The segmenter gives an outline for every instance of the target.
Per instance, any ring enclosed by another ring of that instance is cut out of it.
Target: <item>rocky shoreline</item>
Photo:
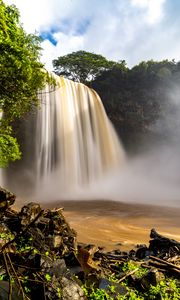
[[[0,229],[0,299],[33,299],[45,300],[56,299],[72,300],[87,299],[110,299],[126,299],[179,299],[180,291],[180,243],[159,234],[153,229],[151,230],[149,245],[138,245],[133,249],[127,252],[118,249],[108,252],[104,249],[93,245],[80,244],[77,240],[76,232],[70,227],[63,214],[63,209],[42,209],[39,204],[32,202],[22,207],[20,212],[14,211],[10,207],[15,201],[15,195],[5,190],[0,189],[0,216],[1,220]]]

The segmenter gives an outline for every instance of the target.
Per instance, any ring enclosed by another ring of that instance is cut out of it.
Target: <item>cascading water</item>
[[[30,121],[23,125],[24,132],[22,146],[24,155],[23,160],[19,163],[20,167],[18,170],[18,163],[14,163],[14,168],[19,176],[21,185],[24,177],[27,185],[28,181],[27,177],[31,179],[31,191],[40,189],[56,181],[56,189],[65,191],[72,188],[88,186],[94,182],[108,171],[113,169],[124,162],[124,153],[113,127],[106,114],[101,101],[99,97],[95,91],[82,84],[78,83],[56,76],[56,85],[54,90],[48,85],[39,95],[41,105],[36,114],[32,116]],[[16,175],[12,177],[14,188],[18,191],[18,184],[14,184]]]

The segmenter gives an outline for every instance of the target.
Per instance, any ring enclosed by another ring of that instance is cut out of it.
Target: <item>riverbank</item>
[[[1,219],[0,260],[1,271],[0,294],[4,299],[21,300],[34,300],[38,299],[47,300],[115,300],[141,300],[158,299],[179,300],[180,288],[179,276],[180,272],[180,243],[158,233],[153,228],[150,232],[150,239],[148,245],[138,245],[129,251],[123,251],[120,244],[117,250],[108,251],[95,245],[83,244],[78,240],[76,233],[71,227],[64,216],[64,212],[61,208],[53,209],[44,209],[37,203],[30,203],[22,207],[19,212],[9,208],[15,201],[15,196],[1,188],[0,193],[0,215]],[[145,207],[141,213],[140,207],[133,210],[131,206],[131,217],[145,216]],[[102,212],[102,202],[96,202],[96,216]],[[103,202],[105,211],[103,217],[109,216],[108,203]],[[91,204],[86,203],[85,212],[92,215]],[[117,203],[111,203],[111,210],[113,206],[118,219],[120,214],[117,209]],[[121,206],[121,215],[127,216],[127,207]],[[155,215],[153,211],[146,207],[150,217]],[[74,212],[72,204],[68,203],[70,211]],[[130,213],[128,210],[128,218]]]
[[[180,241],[180,208],[173,208],[167,207],[136,204],[129,204],[111,201],[94,201],[66,201],[54,202],[47,205],[47,207],[64,207],[64,214],[71,227],[75,229],[77,233],[78,239],[80,242],[98,245],[104,247],[108,250],[116,249],[121,245],[121,249],[128,250],[137,244],[148,243],[149,239],[149,230],[154,227],[164,235]]]

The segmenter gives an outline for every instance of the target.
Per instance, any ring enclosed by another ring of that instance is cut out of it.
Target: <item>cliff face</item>
[[[98,92],[102,100],[108,115],[115,127],[124,144],[127,151],[132,152],[139,150],[144,142],[157,142],[166,140],[169,134],[170,126],[175,128],[178,124],[175,124],[175,115],[178,107],[177,101],[179,93],[180,73],[179,63],[169,62],[168,61],[158,62],[148,61],[150,62],[143,62],[130,70],[125,71],[115,68],[109,71],[105,72],[92,83],[92,87]],[[166,120],[167,116],[174,120],[171,124]]]

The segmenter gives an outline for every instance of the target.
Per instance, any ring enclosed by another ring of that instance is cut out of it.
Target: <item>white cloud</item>
[[[133,5],[139,7],[139,8],[144,10],[145,8],[145,15],[147,22],[149,22],[151,24],[155,24],[155,23],[160,21],[163,16],[163,5],[165,2],[165,0],[131,0]]]
[[[48,69],[52,68],[51,61],[55,58],[73,51],[82,50],[90,51],[101,54],[110,59],[118,60],[125,59],[129,66],[136,64],[143,60],[154,59],[154,60],[169,59],[180,59],[180,44],[179,40],[180,28],[178,13],[175,17],[172,13],[176,10],[177,1],[165,0],[73,0],[33,0],[29,1],[19,0],[5,0],[6,3],[15,3],[20,10],[25,29],[29,32],[40,31],[53,32],[53,38],[57,41],[57,45],[52,45],[47,39],[43,43],[43,59]]]
[[[51,22],[51,11],[49,8],[49,1],[47,0],[40,1],[36,0],[27,1],[19,0],[6,0],[4,1],[8,4],[14,4],[19,8],[21,16],[21,20],[24,25],[25,30],[29,32],[39,31],[42,27],[47,26],[49,26]]]
[[[68,36],[62,33],[63,32],[59,32],[53,35],[54,37],[57,41],[57,45],[55,47],[49,40],[45,40],[42,44],[43,50],[44,48],[42,55],[42,62],[46,64],[46,68],[49,70],[52,70],[52,60],[57,58],[58,56],[73,52],[74,51],[78,51],[78,50],[83,48],[83,44],[84,44],[82,36],[76,36],[70,35]]]

